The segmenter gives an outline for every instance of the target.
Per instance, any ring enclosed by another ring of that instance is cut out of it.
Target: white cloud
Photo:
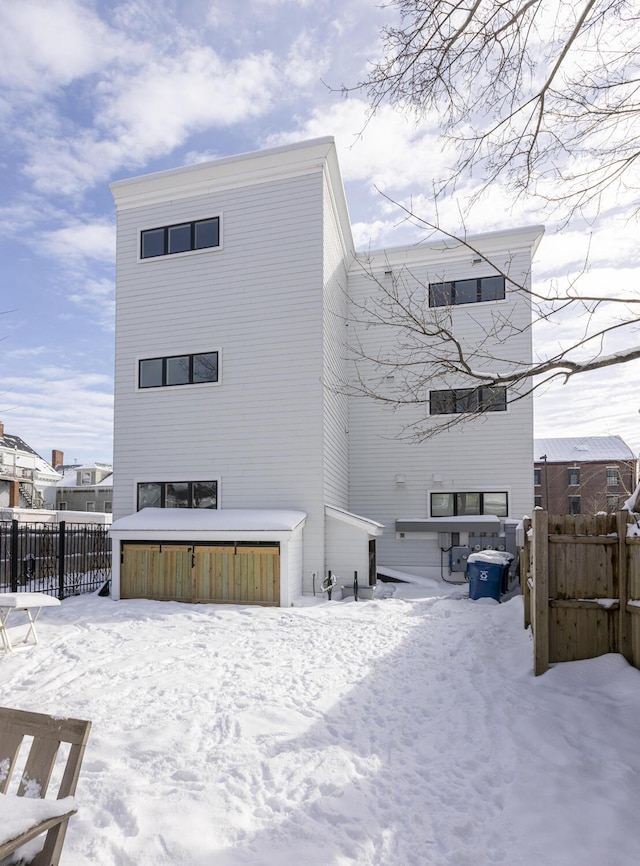
[[[3,2],[0,6],[0,52],[3,58],[0,75],[3,86],[34,93],[43,93],[100,70],[106,63],[124,52],[126,45],[125,37],[111,29],[84,4],[70,0],[20,0],[20,2]]]
[[[352,97],[341,98],[339,94],[333,94],[306,119],[298,119],[298,130],[272,135],[269,139],[269,145],[285,144],[302,139],[333,135],[336,140],[342,173],[345,181],[364,180],[381,189],[394,191],[412,189],[417,193],[431,188],[432,179],[441,177],[448,162],[436,144],[436,129],[429,117],[418,127],[407,117],[385,105],[372,117],[368,118],[368,105],[361,99]]]
[[[86,276],[83,281],[78,281],[73,291],[68,294],[68,299],[89,311],[90,318],[106,330],[113,331],[115,324],[115,287],[113,281],[109,279],[95,279]]]
[[[70,259],[92,259],[111,263],[115,261],[115,228],[113,224],[100,221],[92,223],[78,221],[62,228],[43,232],[38,240],[38,245],[42,252],[66,261]]]
[[[67,365],[41,365],[31,369],[29,376],[20,375],[7,378],[4,384],[4,393],[0,399],[0,408],[7,432],[20,436],[47,460],[53,448],[64,450],[70,459],[77,457],[80,461],[99,460],[109,462],[112,458],[112,435],[113,413],[112,380],[106,376],[74,369]]]
[[[636,454],[640,453],[640,400],[637,383],[640,378],[640,362],[631,362],[591,373],[578,375],[566,384],[556,383],[546,387],[537,393],[535,401],[535,437],[548,437],[579,435],[620,435]]]
[[[66,135],[41,143],[33,135],[31,141],[33,152],[25,171],[34,181],[35,187],[42,192],[76,194],[110,176],[124,165],[137,166],[152,158],[171,152],[183,144],[190,134],[211,127],[225,127],[260,115],[267,110],[279,76],[270,54],[253,55],[225,63],[210,47],[193,48],[175,58],[160,58],[146,65],[133,75],[119,71],[103,78],[100,96],[101,104],[97,112],[94,126],[71,137]]]

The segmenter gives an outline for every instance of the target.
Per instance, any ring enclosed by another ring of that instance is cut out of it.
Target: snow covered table
[[[35,624],[43,607],[60,606],[60,601],[55,597],[40,593],[26,592],[16,592],[14,593],[0,593],[0,633],[5,651],[12,651],[13,647],[8,632],[8,622],[10,614],[16,611],[25,611],[29,622],[27,633],[22,642],[37,644],[38,642]]]

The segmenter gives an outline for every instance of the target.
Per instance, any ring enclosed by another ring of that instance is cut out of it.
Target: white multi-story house
[[[528,301],[483,260],[479,266],[462,243],[433,243],[357,256],[333,139],[326,138],[116,182],[111,187],[117,207],[117,275],[114,479],[114,595],[289,604],[303,593],[319,592],[330,571],[344,585],[374,583],[377,562],[422,574],[440,573],[444,546],[466,541],[465,532],[493,531],[500,517],[518,517],[532,507],[532,400],[504,401],[495,412],[417,445],[398,439],[398,416],[376,402],[351,395],[349,345],[366,346],[378,338],[358,315],[363,299],[375,295],[380,281],[402,274],[440,294],[424,304],[452,308],[454,327],[471,343],[500,309],[514,321],[508,347],[501,345],[501,358],[527,362],[531,355]],[[531,258],[543,230],[535,227],[476,236],[473,246],[520,283],[529,281]],[[460,382],[439,382],[431,394],[432,412],[460,412]]]
[[[4,424],[0,422],[0,508],[7,509],[50,509],[55,508],[56,483],[61,479],[59,473],[25,442],[18,436],[5,433]]]

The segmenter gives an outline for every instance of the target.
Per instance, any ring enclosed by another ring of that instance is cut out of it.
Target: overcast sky
[[[356,241],[360,248],[386,246],[420,239],[377,189],[396,200],[411,201],[430,220],[436,215],[430,189],[446,170],[448,150],[438,140],[434,117],[419,125],[386,107],[366,126],[366,105],[359,95],[341,96],[340,85],[357,82],[380,50],[379,31],[392,13],[374,0],[65,0],[0,0],[0,122],[2,126],[2,197],[0,203],[0,233],[2,273],[0,421],[48,459],[52,448],[63,450],[67,461],[111,461],[115,214],[108,184],[112,180],[325,135],[336,139]],[[533,203],[512,204],[499,187],[465,218],[469,232],[545,222],[548,230],[536,256],[534,279],[541,285],[580,270],[590,244],[589,270],[584,288],[638,284],[637,225],[621,215],[594,225],[572,224],[558,234],[558,226]],[[555,385],[536,400],[536,436],[620,434],[636,452],[640,449],[640,397],[636,384],[640,366],[635,364],[581,377],[566,386]],[[470,183],[457,200],[440,204],[440,216],[453,231]],[[570,323],[539,333],[539,351],[571,334]]]

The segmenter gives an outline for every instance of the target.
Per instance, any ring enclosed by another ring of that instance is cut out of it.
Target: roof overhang
[[[375,537],[383,535],[384,525],[365,517],[359,516],[334,506],[325,505],[325,512],[326,516],[345,523],[365,531],[370,535]]]
[[[493,533],[501,531],[502,519],[494,515],[478,515],[474,516],[448,517],[423,519],[419,518],[397,519],[395,529],[396,533],[428,533],[451,532]]]

